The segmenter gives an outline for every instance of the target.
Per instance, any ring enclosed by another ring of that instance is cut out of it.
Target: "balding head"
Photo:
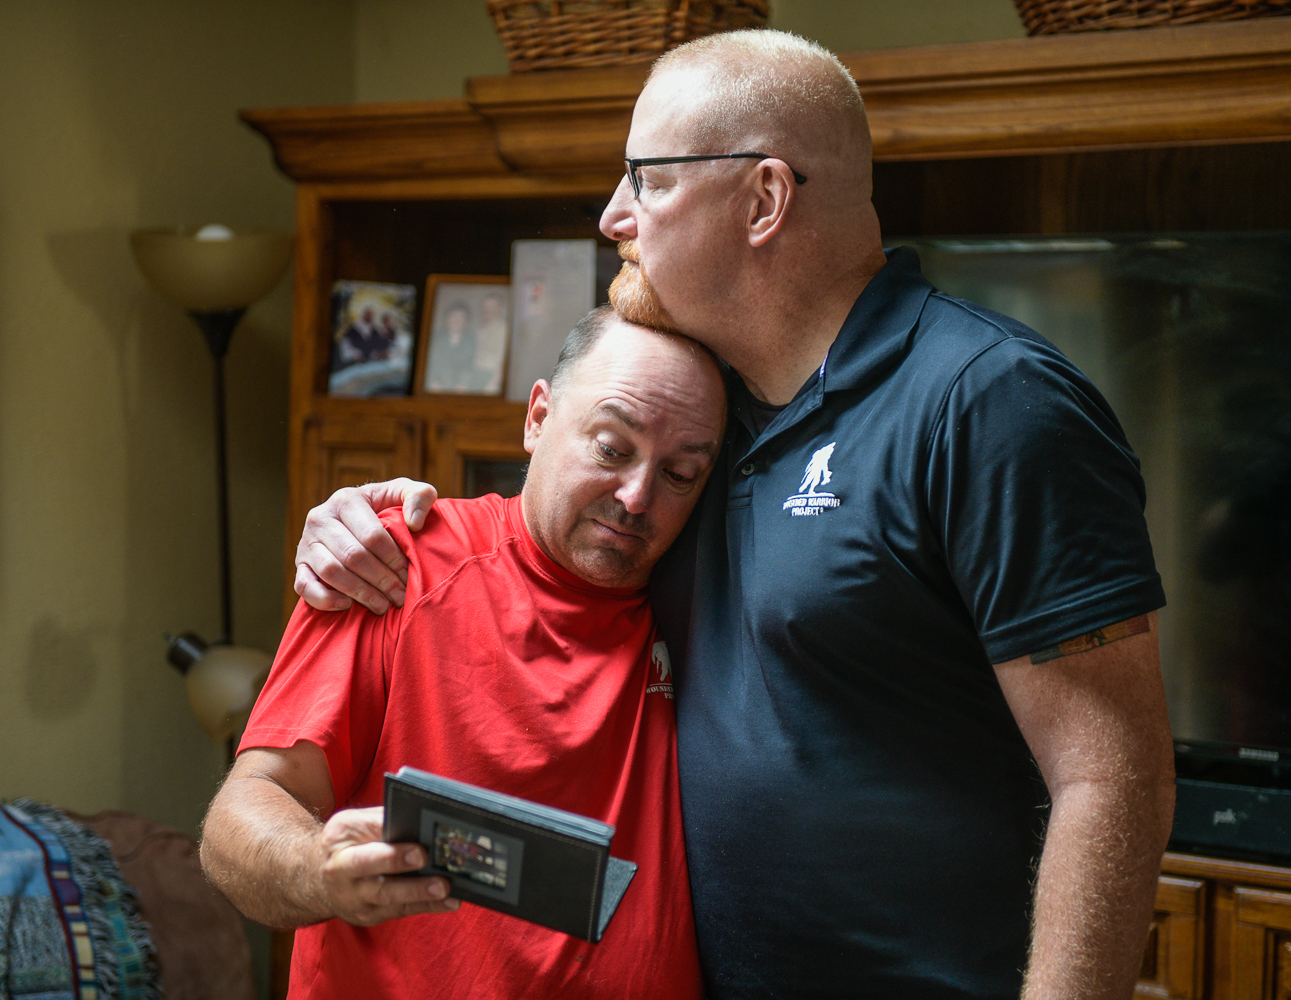
[[[810,178],[817,175],[820,187],[855,184],[858,195],[870,198],[871,139],[863,102],[852,76],[835,55],[818,44],[786,32],[754,29],[705,36],[666,53],[655,62],[648,83],[673,88],[690,98],[684,127],[690,147],[711,152],[762,151],[780,158]]]
[[[534,540],[552,560],[591,583],[616,587],[644,586],[653,565],[677,536],[691,514],[716,459],[725,426],[725,390],[719,366],[708,350],[686,337],[655,331],[623,321],[609,308],[592,312],[570,335],[551,383],[541,380],[533,386],[525,428],[525,448],[533,455],[522,494],[525,521]]]
[[[862,288],[885,264],[878,221],[871,200],[870,138],[863,104],[851,75],[828,50],[790,34],[761,30],[724,33],[689,43],[659,58],[636,104],[625,150],[630,168],[601,217],[601,232],[618,241],[625,263],[611,290],[611,302],[628,319],[693,335],[733,365],[762,398],[787,401],[823,357]]]

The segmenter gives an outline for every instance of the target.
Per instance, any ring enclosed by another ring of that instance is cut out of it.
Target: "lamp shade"
[[[268,654],[252,648],[224,645],[211,645],[187,669],[185,680],[191,708],[199,723],[213,740],[225,741],[243,728],[260,690],[268,676],[272,661]]]
[[[131,246],[140,269],[151,284],[166,297],[190,311],[213,312],[245,308],[269,293],[281,278],[290,260],[293,236],[275,231],[252,229],[236,232],[217,226],[201,227],[167,227],[136,230],[131,235]]]

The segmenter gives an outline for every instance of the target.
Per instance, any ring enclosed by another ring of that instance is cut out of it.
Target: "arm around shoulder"
[[[296,554],[295,592],[309,605],[320,611],[347,610],[354,601],[376,614],[383,614],[392,606],[403,606],[407,560],[375,514],[391,506],[402,506],[404,521],[412,532],[420,529],[437,496],[434,486],[402,478],[390,481],[340,489],[323,503],[309,511]]]
[[[365,927],[401,916],[455,910],[461,903],[448,897],[449,884],[442,878],[391,878],[426,865],[426,852],[418,845],[382,842],[382,808],[333,810],[335,805],[327,764],[321,748],[302,740],[290,748],[252,748],[241,753],[212,803],[203,825],[201,865],[209,878],[245,916],[272,927],[290,928],[336,918]]]

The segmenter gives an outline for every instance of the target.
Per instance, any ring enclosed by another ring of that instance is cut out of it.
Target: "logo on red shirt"
[[[650,679],[646,690],[646,694],[659,693],[670,699],[674,697],[671,675],[672,671],[669,654],[665,642],[661,640],[655,642],[652,647],[650,671]]]

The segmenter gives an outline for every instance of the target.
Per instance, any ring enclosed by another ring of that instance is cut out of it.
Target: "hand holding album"
[[[356,926],[372,926],[387,920],[419,913],[454,911],[461,903],[449,897],[450,887],[441,879],[389,879],[387,875],[415,874],[422,865],[423,852],[420,848],[384,842],[382,838],[382,808],[342,809],[329,818],[321,833],[321,845],[324,855],[321,877],[329,911],[334,916]]]
[[[397,774],[386,774],[384,839],[389,842],[419,843],[428,851],[429,863],[414,874],[443,876],[451,882],[452,896],[597,943],[637,871],[637,864],[608,856],[615,828],[596,820],[403,766]]]

